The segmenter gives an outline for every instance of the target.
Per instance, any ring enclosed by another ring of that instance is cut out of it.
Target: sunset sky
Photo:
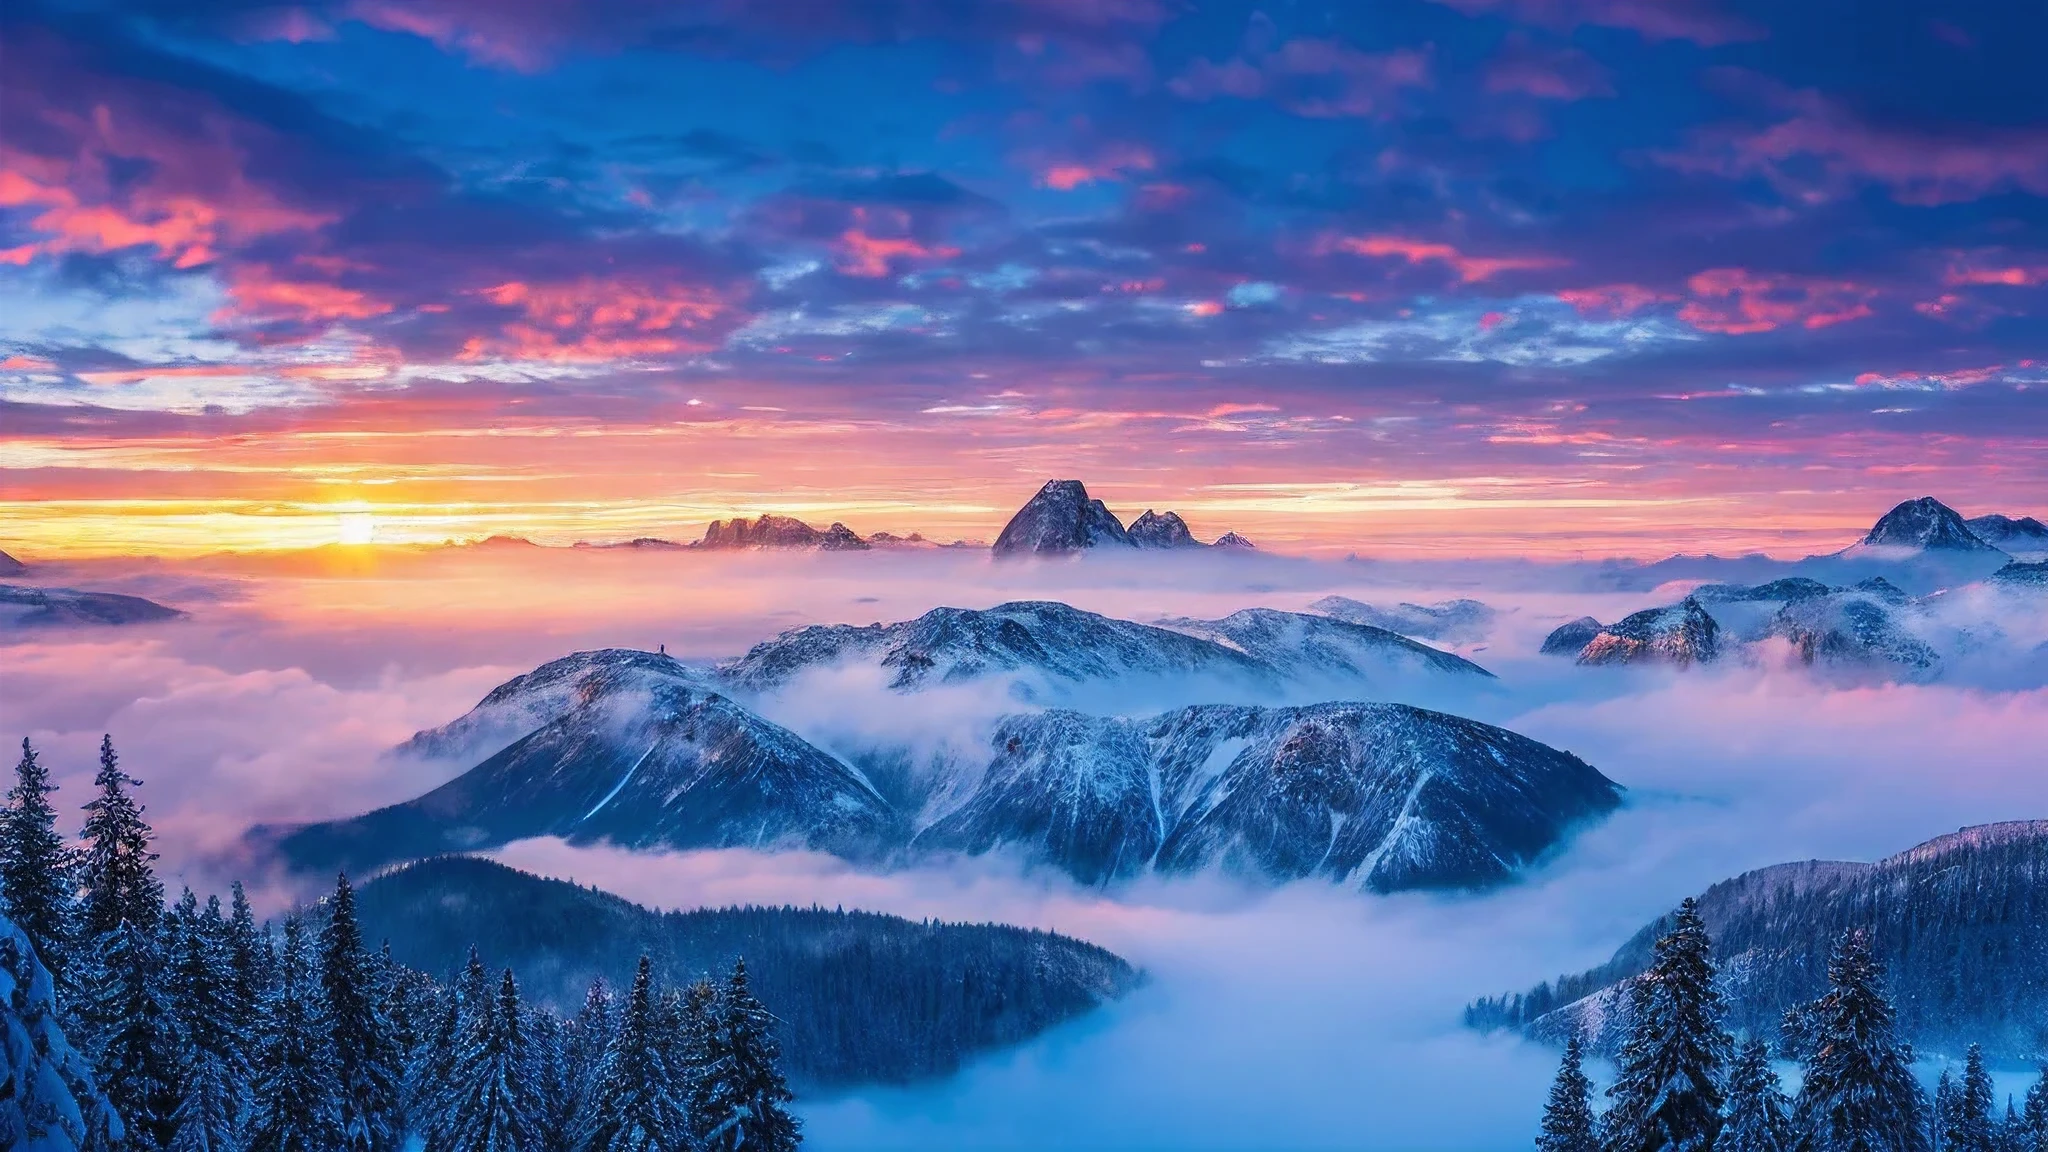
[[[2022,0],[1395,0],[1247,5],[1175,0],[700,0],[346,0],[307,4],[11,1],[0,17],[0,548],[25,556],[428,541],[508,532],[548,542],[697,535],[710,517],[776,511],[873,530],[987,538],[1046,477],[1080,476],[1120,512],[1177,507],[1205,538],[1232,527],[1281,550],[1636,555],[1759,547],[1795,554],[1839,546],[1897,500],[1934,493],[1967,512],[2047,513],[2048,449],[2048,8]]]

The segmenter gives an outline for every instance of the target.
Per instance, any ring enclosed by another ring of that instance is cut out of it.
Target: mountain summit
[[[1903,548],[1926,551],[1964,552],[1989,552],[1997,550],[1973,533],[1959,513],[1932,497],[1924,497],[1899,504],[1880,519],[1860,543],[1866,546]]]
[[[1077,480],[1050,480],[1011,518],[993,546],[993,555],[1065,555],[1101,546],[1128,547],[1135,546],[1123,525],[1100,500],[1090,498],[1083,483]]]

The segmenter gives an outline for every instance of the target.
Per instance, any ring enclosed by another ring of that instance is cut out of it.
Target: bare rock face
[[[1867,546],[1905,548],[1926,551],[1964,552],[1990,552],[1998,550],[1980,539],[1957,512],[1932,497],[1924,497],[1899,504],[1879,520],[1861,542]]]
[[[1180,516],[1172,511],[1160,514],[1148,509],[1127,529],[1130,542],[1142,548],[1161,549],[1198,548],[1204,546],[1193,535]]]
[[[1666,663],[1682,667],[1711,662],[1720,656],[1721,636],[1717,623],[1697,600],[1689,596],[1677,605],[1634,613],[1616,625],[1603,628],[1580,652],[1576,661],[1583,665]]]
[[[1125,528],[1100,500],[1090,498],[1081,480],[1053,480],[1048,482],[1008,522],[992,548],[995,557],[1067,555],[1099,547],[1128,548],[1135,545]]]
[[[867,550],[870,544],[844,525],[836,522],[822,531],[792,517],[764,514],[753,521],[742,518],[712,522],[697,547],[709,550],[771,549],[776,550],[817,549],[832,551]]]

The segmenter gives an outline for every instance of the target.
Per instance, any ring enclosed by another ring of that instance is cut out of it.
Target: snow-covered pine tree
[[[327,903],[328,917],[320,936],[321,978],[329,1040],[339,1090],[341,1137],[339,1152],[391,1152],[400,1142],[401,1059],[379,987],[380,979],[362,939],[352,888],[344,873]]]
[[[1583,1070],[1583,1051],[1581,1039],[1575,1032],[1569,1039],[1550,1093],[1536,1145],[1539,1152],[1597,1152],[1599,1144],[1591,1100],[1592,1083]]]
[[[1997,1137],[1997,1146],[2000,1152],[2027,1152],[2028,1139],[2024,1120],[2017,1110],[2013,1099],[2009,1096],[2007,1102],[2005,1115],[1999,1126]]]
[[[2036,1081],[2027,1092],[2022,1113],[2023,1152],[2048,1152],[2048,1066],[2043,1066]]]
[[[444,993],[440,998],[436,1024],[408,1067],[405,1083],[405,1110],[411,1129],[422,1141],[426,1152],[444,1152],[451,1104],[448,1092],[463,1030],[459,1000],[453,993]]]
[[[538,1152],[543,1148],[536,1119],[537,1103],[529,1077],[530,1067],[523,1016],[513,975],[508,968],[503,974],[496,997],[471,1014],[451,1073],[450,1106],[443,1146],[448,1152]]]
[[[157,924],[122,923],[97,937],[94,963],[83,965],[89,982],[83,988],[79,1014],[90,1038],[95,1075],[128,1129],[124,1151],[149,1152],[167,1147],[174,1130],[172,1120],[180,1097],[179,1038],[165,985],[164,941]]]
[[[248,1113],[251,1071],[243,1061],[243,1022],[235,1018],[231,972],[218,900],[210,900],[206,914],[200,914],[189,888],[179,900],[173,922],[168,984],[170,1006],[177,1025],[179,1048],[179,1103],[172,1117],[171,1152],[238,1152],[244,1142],[243,1122]]]
[[[319,1018],[318,983],[300,921],[295,917],[286,920],[275,986],[264,1007],[264,1024],[256,1072],[250,1152],[332,1152],[340,1143],[338,1088],[333,1076],[327,1036]]]
[[[263,1001],[267,976],[264,970],[264,944],[241,881],[232,884],[231,910],[227,927],[227,941],[231,978],[230,992],[234,1013],[244,1021],[245,1032],[253,1036],[259,1008]],[[253,1051],[244,1055],[253,1057]]]
[[[56,829],[56,811],[49,797],[56,790],[30,741],[24,737],[14,785],[7,793],[7,806],[0,810],[0,910],[24,933],[57,986],[59,997],[72,995],[65,978],[75,927],[74,891],[75,853]]]
[[[1945,1134],[1949,1118],[1956,1112],[1956,1086],[1951,1070],[1945,1067],[1938,1078],[1928,1122],[1930,1152],[1945,1152],[1946,1141]]]
[[[1909,1050],[1896,1037],[1896,1013],[1882,991],[1882,973],[1862,932],[1851,932],[1838,944],[1829,962],[1830,991],[1812,1006],[1812,1048],[1795,1108],[1795,1121],[1802,1132],[1801,1152],[1928,1152],[1924,1094],[1911,1074]]]
[[[692,1121],[704,1137],[705,1147],[720,1152],[791,1152],[801,1144],[800,1121],[785,1106],[794,1098],[779,1067],[780,1049],[774,1034],[776,1021],[763,1004],[751,994],[743,959],[738,961],[718,996],[713,1034],[716,1038],[716,1057],[707,1073],[704,1113]]]
[[[621,1008],[613,1036],[600,1063],[582,1121],[581,1148],[588,1152],[679,1152],[695,1147],[687,1120],[658,1046],[650,961],[642,955],[632,988]]]
[[[1993,1111],[1995,1100],[1993,1083],[1985,1066],[1980,1045],[1971,1044],[1966,1051],[1964,1071],[1952,1090],[1950,1106],[1937,1109],[1942,1118],[1940,1140],[1943,1152],[1998,1152]]]
[[[715,1082],[712,1069],[722,1060],[725,1047],[720,1028],[719,988],[707,978],[692,982],[684,991],[678,1021],[678,1046],[671,1069],[684,1091],[694,1131],[700,1140],[708,1134],[702,1121],[712,1114]]]
[[[528,1010],[526,1022],[528,1062],[527,1082],[531,1085],[535,1103],[534,1121],[540,1149],[571,1148],[574,1135],[575,1098],[570,1086],[565,1056],[566,1035],[563,1023],[545,1007]]]
[[[1606,1152],[1702,1152],[1711,1147],[1720,1124],[1724,1098],[1720,1080],[1733,1042],[1720,1024],[1724,1006],[1715,984],[1710,941],[1694,900],[1689,898],[1677,909],[1671,930],[1656,941],[1650,967],[1631,984],[1631,1025],[1618,1058],[1617,1082],[1608,1092],[1614,1102],[1604,1123],[1603,1142]]]
[[[153,933],[163,917],[163,890],[151,866],[158,856],[149,849],[154,833],[143,818],[144,810],[130,790],[142,783],[122,770],[109,736],[103,737],[99,770],[95,778],[96,797],[85,805],[86,818],[82,832],[86,843],[81,864],[82,887],[80,940],[83,947],[127,923]]]
[[[1794,1152],[1797,1134],[1791,1118],[1791,1102],[1782,1090],[1765,1043],[1753,1039],[1741,1047],[1730,1075],[1725,1121],[1715,1143],[1715,1152]]]
[[[571,1095],[570,1109],[580,1116],[594,1090],[597,1072],[613,1035],[613,997],[602,978],[593,981],[576,1016],[566,1024],[564,1050],[565,1075]],[[579,1131],[582,1123],[577,1119],[574,1124]]]

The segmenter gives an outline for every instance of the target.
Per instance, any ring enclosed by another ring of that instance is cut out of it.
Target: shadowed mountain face
[[[1128,992],[1140,979],[1130,965],[1105,949],[1052,933],[1005,926],[919,922],[872,913],[790,908],[736,908],[660,913],[597,890],[543,878],[472,857],[440,857],[378,877],[357,890],[358,912],[368,939],[388,939],[397,962],[440,976],[460,970],[473,944],[489,967],[514,967],[526,993],[568,1014],[580,1007],[590,981],[602,977],[616,990],[629,986],[640,954],[649,955],[663,984],[673,987],[704,976],[722,976],[744,956],[752,988],[778,1020],[786,1070],[801,1088],[833,1088],[868,1083],[905,1083],[950,1074],[977,1054],[1020,1043]]]
[[[1972,534],[1987,544],[2011,554],[2020,555],[2036,553],[2048,553],[2048,525],[2033,517],[2016,518],[2000,514],[1993,514],[1969,519],[1966,524]]]
[[[1387,629],[1320,616],[1253,607],[1213,621],[1178,618],[1159,621],[1162,627],[1211,641],[1255,659],[1282,676],[1297,681],[1352,681],[1352,691],[1392,690],[1398,682],[1412,688],[1419,680],[1466,684],[1494,679],[1485,669],[1457,655],[1424,645]]]
[[[606,842],[637,849],[750,848],[810,848],[858,858],[873,855],[896,839],[893,813],[860,772],[719,694],[679,683],[631,679],[585,697],[454,780],[414,800],[350,819],[289,830],[259,830],[258,838],[274,838],[283,857],[301,870],[368,870],[386,863],[555,835],[573,843]]]
[[[844,525],[836,522],[823,531],[792,517],[764,514],[752,521],[742,518],[711,522],[697,547],[709,550],[784,549],[817,549],[829,551],[867,550],[870,544]]]
[[[1976,536],[1959,514],[1932,496],[1902,503],[1883,515],[1861,542],[1867,546],[1955,552],[1988,552],[1997,550]]]
[[[1144,720],[1122,720],[1058,711],[1009,718],[992,738],[994,758],[966,800],[917,835],[916,849],[976,854],[1004,848],[1089,882],[1102,883],[1142,871],[1191,872],[1214,866],[1258,881],[1279,882],[1317,876],[1378,891],[1481,886],[1504,881],[1558,843],[1573,825],[1617,807],[1621,790],[1577,758],[1488,725],[1400,705],[1328,704],[1299,708],[1196,706]]]
[[[0,577],[16,576],[24,574],[28,568],[14,557],[0,550]]]
[[[1824,992],[1826,961],[1833,944],[1848,930],[1867,931],[1876,957],[1885,964],[1902,1031],[1923,1052],[1955,1056],[1969,1042],[1981,1042],[1995,1059],[2035,1061],[2048,1053],[2048,822],[2021,822],[1968,828],[1875,863],[1812,861],[1764,868],[1712,886],[1698,898],[1730,1002],[1729,1027],[1775,1037],[1784,1013]],[[1638,931],[1605,965],[1516,996],[1476,1003],[1467,1020],[1480,1027],[1518,1027],[1553,1042],[1580,1028],[1602,1051],[1612,1051],[1628,1024],[1627,982],[1647,968],[1656,938],[1670,928],[1666,919]]]
[[[184,615],[181,611],[135,596],[60,588],[49,588],[15,585],[0,585],[0,628],[29,628],[149,623],[176,619]]]
[[[1143,548],[1165,549],[1205,547],[1202,543],[1194,538],[1189,528],[1178,514],[1171,511],[1161,514],[1148,509],[1129,526],[1128,537],[1133,544]]]
[[[992,548],[994,556],[1066,555],[1098,547],[1128,548],[1134,545],[1125,528],[1100,500],[1090,498],[1081,480],[1055,480],[1047,482],[1007,523]]]

